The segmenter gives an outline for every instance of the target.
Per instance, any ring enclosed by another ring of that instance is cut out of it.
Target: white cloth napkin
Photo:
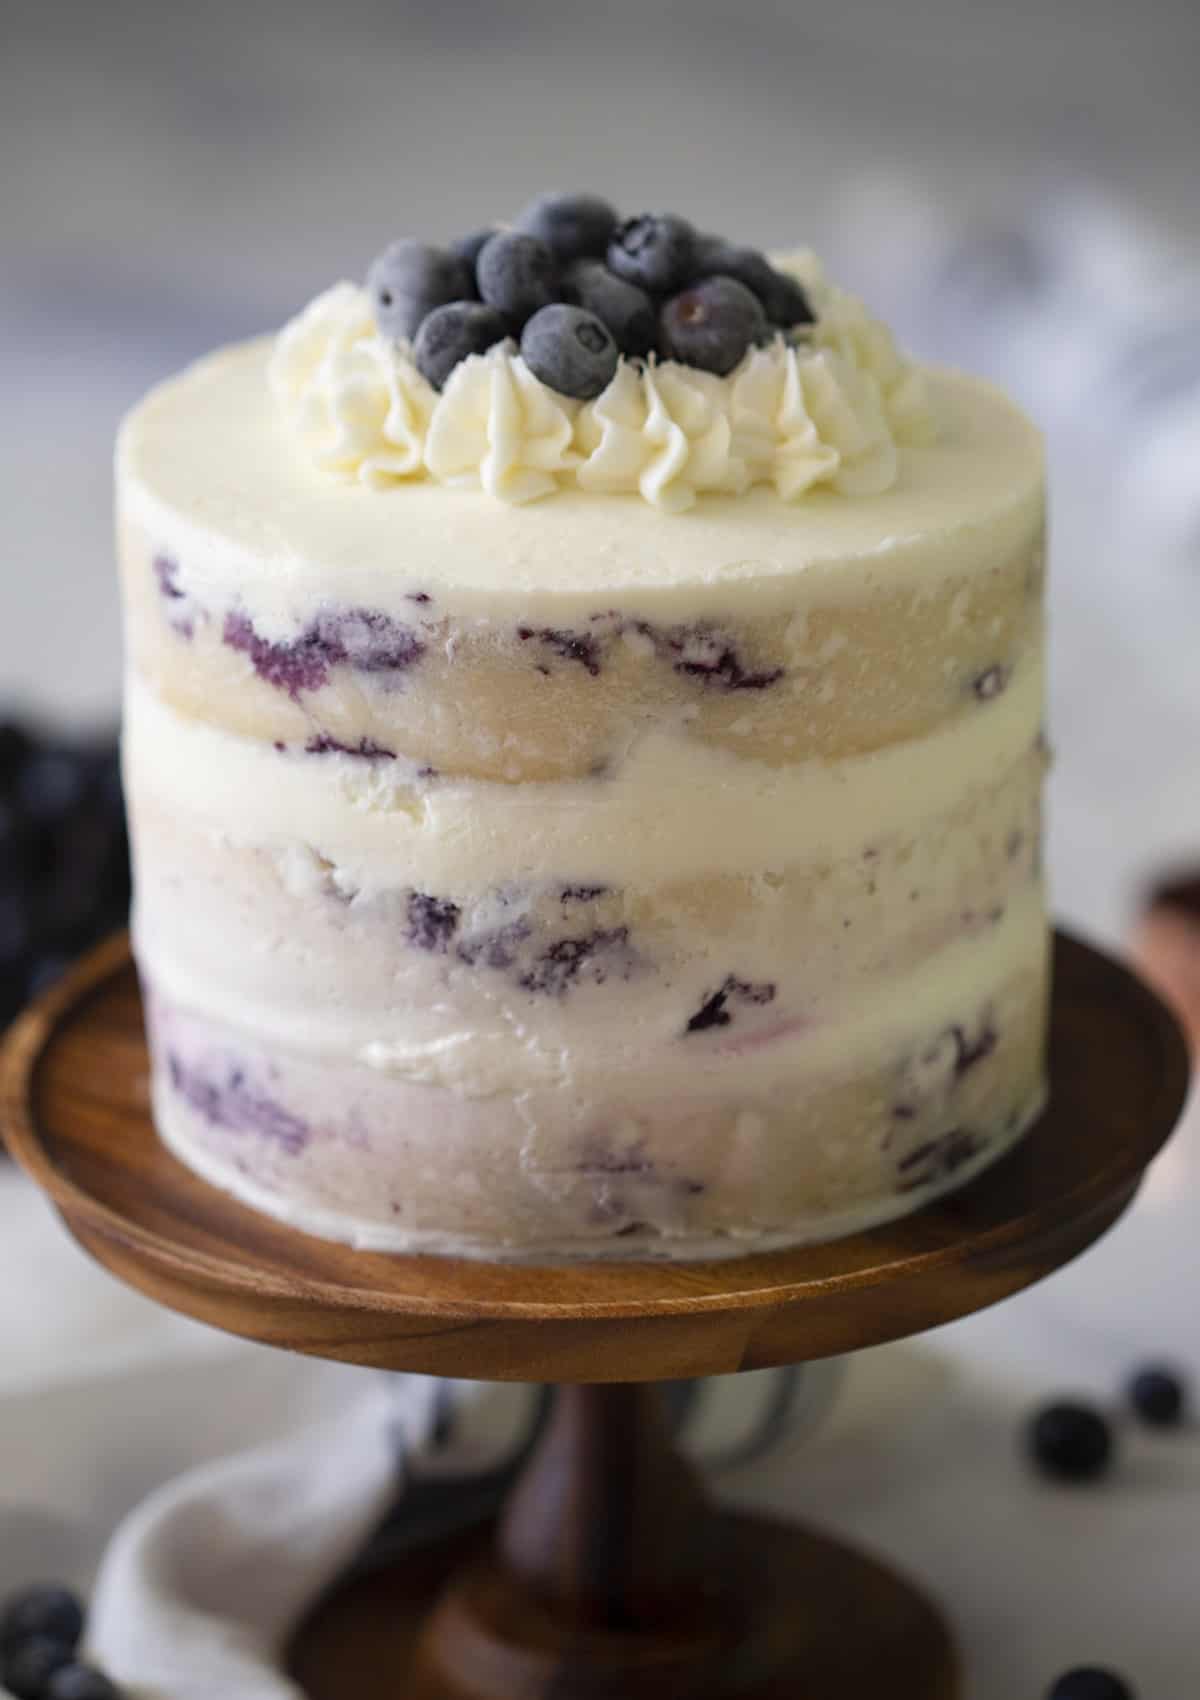
[[[295,1700],[300,1691],[279,1670],[279,1651],[307,1606],[356,1558],[383,1521],[377,1548],[425,1537],[488,1509],[471,1494],[489,1492],[503,1464],[529,1440],[543,1400],[537,1389],[450,1384],[449,1389],[422,1376],[368,1376],[345,1412],[283,1440],[188,1472],[154,1492],[121,1526],[103,1559],[92,1603],[88,1652],[116,1681],[153,1700]],[[833,1364],[703,1383],[688,1391],[682,1442],[712,1469],[795,1445],[827,1411],[840,1371]],[[406,1528],[409,1502],[420,1528]]]

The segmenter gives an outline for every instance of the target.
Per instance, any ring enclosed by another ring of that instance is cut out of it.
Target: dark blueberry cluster
[[[707,995],[697,1011],[686,1022],[685,1033],[690,1034],[730,1025],[734,1019],[729,1007],[730,1001],[750,1005],[764,1005],[774,1000],[777,988],[772,982],[752,983],[730,974],[717,990]]]
[[[405,935],[412,945],[433,955],[449,955],[470,967],[483,967],[509,974],[519,990],[560,999],[581,982],[599,985],[614,977],[628,978],[633,962],[627,926],[591,926],[585,930],[547,940],[545,930],[523,914],[505,923],[476,930],[464,929],[462,908],[451,900],[415,890],[408,894],[405,907]],[[561,905],[589,905],[609,894],[604,886],[567,886],[558,894]]]
[[[109,932],[125,924],[130,900],[129,856],[117,751],[113,741],[75,742],[43,738],[15,721],[0,723],[0,1029],[74,957]]]
[[[302,1120],[248,1080],[244,1070],[234,1065],[216,1074],[188,1064],[175,1052],[168,1055],[168,1068],[173,1091],[209,1124],[238,1132],[251,1133],[278,1144],[287,1155],[298,1156],[308,1144],[311,1131]]]
[[[18,1700],[120,1700],[120,1691],[101,1671],[77,1657],[86,1619],[82,1601],[70,1590],[60,1584],[40,1584],[26,1588],[0,1605],[0,1684]]]
[[[924,1142],[899,1161],[898,1168],[901,1177],[899,1191],[903,1193],[917,1190],[952,1175],[982,1152],[985,1143],[975,1134],[963,1128],[955,1128],[936,1139]]]
[[[375,609],[346,609],[323,612],[293,639],[282,641],[265,639],[247,613],[236,609],[226,615],[222,636],[226,646],[248,657],[258,677],[295,698],[324,688],[332,668],[343,664],[361,673],[392,676],[413,667],[425,653],[426,644],[414,629]]]
[[[608,202],[587,194],[546,194],[529,203],[510,229],[480,229],[442,249],[412,240],[395,241],[374,260],[366,280],[380,332],[411,344],[418,369],[439,390],[460,361],[509,337],[519,340],[522,357],[537,378],[560,393],[580,400],[596,398],[614,377],[620,356],[639,359],[654,354],[723,376],[733,370],[751,347],[814,322],[812,308],[800,284],[774,268],[762,253],[698,231],[678,215],[645,213],[622,221]]]
[[[639,619],[627,618],[611,611],[590,616],[591,629],[517,627],[517,636],[522,643],[535,644],[550,655],[579,665],[594,678],[602,673],[610,649],[624,634],[631,633],[648,640],[659,659],[670,664],[675,673],[719,692],[767,690],[785,675],[782,667],[757,669],[748,663],[729,633],[707,621],[666,626]],[[549,674],[550,667],[539,661],[537,670]]]

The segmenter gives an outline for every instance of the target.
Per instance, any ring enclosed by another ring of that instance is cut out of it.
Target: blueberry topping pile
[[[1123,1678],[1112,1671],[1096,1667],[1078,1667],[1065,1673],[1057,1679],[1048,1692],[1047,1700],[1135,1700],[1134,1690]]]
[[[1096,1480],[1108,1471],[1113,1455],[1113,1436],[1111,1426],[1102,1414],[1091,1406],[1074,1401],[1062,1400],[1051,1404],[1036,1413],[1029,1427],[1027,1439],[1031,1459],[1040,1473],[1058,1481],[1078,1483]]]
[[[674,213],[646,213],[621,221],[609,203],[589,194],[544,194],[529,203],[511,229],[481,228],[441,249],[411,240],[394,241],[373,263],[366,278],[377,325],[384,337],[411,342],[417,368],[439,391],[459,362],[512,336],[531,371],[550,388],[575,399],[593,399],[612,381],[620,355],[638,359],[654,354],[722,376],[732,371],[751,347],[814,322],[812,308],[800,283],[775,269],[761,252],[698,231]]]
[[[0,1683],[18,1700],[120,1700],[119,1690],[105,1675],[77,1657],[85,1621],[84,1607],[76,1595],[57,1583],[30,1586],[6,1601],[0,1609]]]
[[[130,897],[129,858],[117,751],[113,742],[79,743],[44,740],[15,721],[0,723],[0,1031],[36,993],[41,992],[76,955],[126,922]]]

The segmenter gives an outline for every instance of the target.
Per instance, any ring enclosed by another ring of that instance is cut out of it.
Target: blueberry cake
[[[624,220],[594,196],[546,196],[515,220],[445,247],[393,242],[360,285],[336,284],[275,336],[221,351],[150,393],[123,425],[116,468],[128,655],[125,763],[136,863],[135,946],[149,1010],[156,1126],[180,1159],[248,1204],[308,1231],[367,1247],[497,1258],[709,1258],[834,1237],[910,1211],[970,1178],[1017,1141],[1043,1104],[1048,951],[1041,877],[1043,462],[1038,433],[1000,393],[970,377],[917,366],[808,253],[768,259],[663,213]]]

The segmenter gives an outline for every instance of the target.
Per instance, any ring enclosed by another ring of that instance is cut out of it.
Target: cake
[[[279,333],[214,354],[150,393],[123,423],[117,455],[118,522],[127,636],[125,767],[135,855],[134,945],[147,1003],[155,1125],[172,1152],[212,1184],[304,1231],[375,1249],[495,1258],[713,1258],[833,1238],[920,1208],[1011,1149],[1044,1104],[1049,940],[1041,880],[1043,465],[1038,433],[1006,397],[972,377],[916,365],[807,252],[769,262],[663,215],[620,223],[604,202],[543,198],[516,222],[442,250],[401,242],[381,255],[366,286],[335,284]]]

